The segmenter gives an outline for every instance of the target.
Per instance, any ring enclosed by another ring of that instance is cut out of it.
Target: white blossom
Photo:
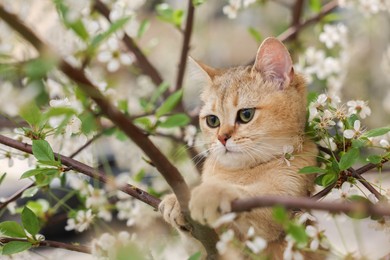
[[[232,222],[237,216],[238,215],[234,212],[229,213],[225,214],[220,217],[211,225],[213,228],[217,228],[224,224]]]
[[[336,188],[332,189],[331,194],[336,197],[335,198],[344,200],[350,196],[358,194],[358,190],[354,188],[352,188],[352,184],[348,182],[344,182],[339,190]]]
[[[344,130],[343,134],[345,138],[350,139],[356,138],[360,137],[363,132],[363,129],[361,127],[361,122],[358,120],[357,119],[354,123],[353,129],[350,129]]]
[[[304,260],[304,258],[302,254],[295,248],[295,243],[293,239],[288,235],[287,237],[286,235],[287,245],[283,253],[283,259],[286,260]]]
[[[337,44],[344,45],[346,44],[346,39],[347,27],[343,24],[340,23],[336,25],[325,24],[322,32],[319,37],[319,40],[325,44],[327,48],[331,49],[332,48]]]
[[[283,147],[283,155],[282,157],[283,161],[288,165],[286,166],[291,166],[290,160],[291,162],[294,158],[293,154],[294,150],[294,147],[290,145],[286,145],[284,146]]]
[[[257,254],[263,250],[267,247],[267,241],[264,239],[258,236],[257,236],[250,240],[246,241],[245,243],[248,248],[255,254]]]
[[[116,37],[110,37],[103,45],[102,43],[101,49],[102,49],[98,55],[97,58],[100,62],[107,63],[107,70],[110,72],[114,72],[118,70],[120,68],[121,64],[126,65],[131,65],[135,60],[134,55],[130,53],[126,52],[122,52],[119,47],[119,43]]]
[[[67,224],[65,228],[66,231],[74,230],[80,232],[82,232],[86,230],[92,224],[94,217],[94,216],[91,209],[85,211],[81,210],[77,211],[75,218],[70,218],[67,220]]]
[[[197,132],[197,128],[196,127],[192,125],[188,125],[185,129],[184,132],[184,136],[183,140],[186,142],[189,147],[193,146],[195,142],[195,137]]]
[[[116,207],[118,211],[118,215],[117,216],[119,220],[127,220],[126,225],[128,226],[132,226],[135,224],[136,220],[136,216],[140,214],[140,206],[139,202],[134,200],[135,199],[130,198],[130,199],[118,201],[116,204]]]
[[[217,242],[216,247],[219,253],[219,254],[223,254],[226,252],[228,244],[233,240],[234,236],[234,231],[231,229],[230,229],[220,235],[220,240]]]
[[[348,110],[349,115],[354,114],[356,114],[363,119],[371,115],[371,109],[368,107],[367,102],[365,102],[361,100],[352,100],[347,102]]]
[[[229,19],[235,19],[237,17],[237,13],[240,8],[241,8],[241,0],[229,0],[229,5],[224,6],[222,10],[224,14],[228,16]]]

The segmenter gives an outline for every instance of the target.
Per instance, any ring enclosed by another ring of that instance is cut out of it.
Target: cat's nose
[[[218,135],[218,140],[225,146],[227,141],[231,136],[227,134],[223,134],[225,135]]]

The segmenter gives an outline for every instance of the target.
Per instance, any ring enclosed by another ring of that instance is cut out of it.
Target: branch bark
[[[89,254],[91,254],[91,248],[86,246],[81,245],[69,244],[56,241],[47,240],[43,240],[45,241],[42,241],[37,244],[39,247],[43,247],[60,248],[78,252]],[[14,241],[19,241],[28,242],[27,239],[11,238],[4,237],[0,237],[0,243],[3,244]]]
[[[82,163],[71,158],[57,153],[55,153],[55,157],[60,160],[63,165],[70,167],[74,170],[84,174],[99,181],[103,183],[107,183],[110,181],[104,172],[100,171]],[[134,186],[126,184],[128,185],[118,188],[122,191],[147,204],[151,206],[155,209],[157,209],[160,202],[160,200],[151,195],[144,191]],[[32,149],[31,145],[17,141],[5,136],[0,135],[0,143],[16,149],[27,153],[32,154]]]
[[[8,198],[3,202],[0,205],[0,210],[1,210],[6,207],[6,206],[12,202],[17,200],[18,199],[22,196],[23,192],[32,187],[36,184],[32,183],[31,183],[20,189],[20,190],[16,192]]]
[[[301,197],[297,198],[293,197],[271,196],[263,196],[259,197],[255,197],[246,199],[235,200],[232,204],[232,212],[240,212],[249,211],[256,208],[263,207],[270,207],[278,205],[284,206],[287,209],[307,209],[327,211],[333,213],[362,214],[368,214],[378,216],[390,216],[390,206],[387,204],[383,204],[379,203],[377,204],[358,202],[326,202],[322,201],[320,202],[312,198]]]
[[[138,66],[140,67],[143,72],[151,78],[155,85],[160,85],[163,81],[162,77],[161,76],[155,67],[153,66],[133,39],[125,33],[123,39],[122,39],[126,46],[136,57]],[[110,11],[108,7],[102,2],[99,0],[95,0],[94,5],[94,9],[98,11],[101,14],[109,21],[110,21],[110,16],[109,18]]]
[[[186,65],[188,54],[190,47],[190,41],[192,33],[194,17],[195,8],[192,2],[192,0],[188,0],[188,6],[186,24],[184,32],[184,37],[182,47],[178,73],[175,88],[175,90],[179,90],[182,87]]]

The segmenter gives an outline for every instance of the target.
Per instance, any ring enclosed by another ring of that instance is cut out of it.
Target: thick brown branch
[[[292,11],[292,21],[291,26],[296,26],[300,24],[302,13],[304,5],[304,0],[296,0],[295,4]]]
[[[133,39],[126,34],[125,34],[123,38],[123,41],[128,49],[134,54],[137,60],[138,65],[144,73],[150,77],[154,83],[154,84],[159,85],[163,82],[163,80],[156,68],[153,66]],[[94,7],[94,9],[98,11],[101,14],[109,21],[110,21],[109,15],[110,11],[106,5],[99,0],[95,0]]]
[[[82,163],[66,156],[59,154],[55,153],[56,158],[60,160],[63,165],[70,167],[74,170],[78,172],[82,173],[103,183],[107,183],[110,181],[104,172],[100,171]],[[119,188],[122,191],[138,199],[151,206],[156,210],[160,201],[159,199],[136,187],[131,185],[126,185]],[[24,152],[32,154],[32,149],[31,145],[17,141],[2,135],[0,135],[0,143]]]
[[[279,205],[283,206],[288,209],[309,209],[327,211],[333,213],[362,214],[368,214],[378,216],[390,216],[390,206],[387,204],[376,204],[357,202],[328,202],[322,201],[320,202],[314,199],[302,197],[300,198],[276,196],[263,196],[259,197],[255,197],[246,199],[242,199],[232,202],[232,212],[238,212],[249,211],[256,208],[263,207],[270,207],[274,206]]]
[[[188,6],[186,23],[184,33],[184,37],[182,47],[180,60],[178,73],[175,88],[175,90],[182,88],[182,87],[186,65],[188,54],[190,47],[190,40],[191,38],[193,25],[195,9],[192,0],[188,0]]]
[[[37,246],[42,247],[60,248],[72,251],[84,253],[89,254],[91,254],[91,248],[87,246],[71,244],[64,243],[56,241],[45,240],[38,243]],[[9,242],[15,241],[19,241],[28,242],[27,239],[11,238],[1,237],[0,239],[0,243],[5,244]]]

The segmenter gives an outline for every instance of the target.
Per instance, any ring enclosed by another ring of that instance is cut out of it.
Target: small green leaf
[[[167,3],[163,3],[156,6],[157,15],[159,15],[157,17],[162,20],[172,24],[176,26],[177,27],[181,27],[182,22],[184,13],[183,10],[175,10],[170,7]]]
[[[21,108],[19,111],[19,115],[32,126],[34,126],[39,125],[39,124],[41,120],[42,116],[41,112],[35,102],[31,102],[27,104],[21,107]]]
[[[328,23],[333,23],[337,21],[340,21],[341,19],[341,17],[339,13],[331,13],[327,15],[322,19],[323,22]]]
[[[42,172],[41,170],[43,169],[39,168],[37,169],[29,170],[23,173],[21,177],[19,178],[21,179],[28,178],[36,175],[41,173]]]
[[[158,126],[164,128],[169,128],[186,126],[191,120],[190,119],[186,114],[176,114],[166,118],[166,120],[162,122],[160,122]]]
[[[172,111],[177,105],[181,100],[183,92],[181,91],[183,90],[179,90],[168,97],[165,101],[156,111],[156,117],[160,117]]]
[[[352,142],[352,148],[361,148],[365,146],[366,142],[367,141],[363,140],[365,138],[360,138],[362,139],[354,139],[350,142]]]
[[[1,185],[5,178],[7,174],[8,173],[3,173],[0,177],[0,185]]]
[[[40,79],[47,75],[47,73],[53,69],[57,63],[57,61],[51,57],[52,58],[44,57],[39,57],[37,58],[29,61],[25,64],[23,68],[25,73],[29,78],[34,79]]]
[[[310,0],[309,2],[309,6],[312,11],[316,13],[320,11],[321,11],[322,3],[321,5],[321,0]]]
[[[40,228],[40,224],[38,219],[34,212],[30,209],[28,207],[24,207],[21,216],[23,226],[30,234],[35,235],[39,232]]]
[[[141,24],[138,30],[137,34],[137,38],[141,38],[148,29],[149,29],[150,25],[150,21],[148,19],[144,19]]]
[[[286,224],[284,223],[288,222],[288,216],[287,212],[285,208],[281,206],[276,206],[272,208],[272,213],[274,220],[281,224]]]
[[[317,185],[324,186],[324,187],[328,186],[333,183],[337,180],[338,176],[336,173],[332,172],[329,173],[320,175],[316,177],[315,182]]]
[[[32,187],[28,189],[23,192],[21,198],[29,198],[35,196],[36,194],[39,190],[39,188],[35,186],[33,187]]]
[[[80,19],[76,21],[68,24],[68,27],[72,29],[85,43],[89,38],[89,34],[85,26],[84,25],[83,21]]]
[[[37,160],[42,161],[55,161],[55,159],[53,151],[50,145],[47,141],[43,140],[33,140],[32,149],[33,154]]]
[[[48,166],[52,166],[57,167],[61,165],[61,162],[59,161],[43,161],[39,160],[38,163],[44,165]]]
[[[192,4],[196,7],[199,6],[205,2],[207,0],[192,0]]]
[[[6,221],[1,223],[0,224],[0,232],[3,236],[21,238],[25,238],[26,236],[26,235],[22,226],[16,222],[14,221]]]
[[[367,161],[373,164],[377,164],[381,163],[382,159],[382,157],[378,155],[371,155],[367,157]]]
[[[390,127],[381,127],[383,128],[378,128],[370,130],[364,133],[363,136],[368,137],[372,137],[381,136],[387,134],[389,131],[390,133]]]
[[[95,50],[102,42],[108,38],[117,31],[124,27],[124,26],[130,19],[130,17],[126,17],[119,19],[112,23],[111,24],[108,30],[100,34],[99,34],[92,39],[90,46],[90,50]]]
[[[250,27],[249,26],[248,31],[250,34],[256,41],[258,43],[262,42],[262,37],[259,31],[257,31],[254,27]]]
[[[159,97],[168,90],[169,86],[169,84],[165,82],[162,82],[157,88],[152,95],[149,101],[150,104],[155,104]]]
[[[81,114],[79,118],[81,122],[81,130],[84,134],[88,134],[98,129],[98,127],[95,116],[92,113],[85,111]]]
[[[146,172],[144,169],[141,169],[133,178],[134,181],[139,183],[144,179]]]
[[[12,241],[5,244],[2,249],[2,255],[10,255],[25,251],[26,250],[30,249],[32,246],[33,245],[29,242],[25,241]]]
[[[326,173],[327,171],[326,169],[318,168],[320,167],[310,166],[306,166],[308,167],[301,168],[298,173],[307,174],[322,173]]]
[[[308,237],[303,226],[292,223],[288,224],[287,233],[291,235],[297,243],[305,245],[307,243],[308,239]]]
[[[339,167],[341,171],[345,170],[351,167],[357,160],[360,154],[359,149],[355,148],[352,148],[346,153],[342,156],[339,163]]]
[[[140,117],[135,119],[132,121],[136,124],[142,125],[143,126],[147,129],[151,129],[152,127],[152,123],[150,119],[151,118],[145,117]]]
[[[200,260],[201,258],[201,252],[199,252],[201,251],[197,252],[192,255],[187,259],[189,260]]]

